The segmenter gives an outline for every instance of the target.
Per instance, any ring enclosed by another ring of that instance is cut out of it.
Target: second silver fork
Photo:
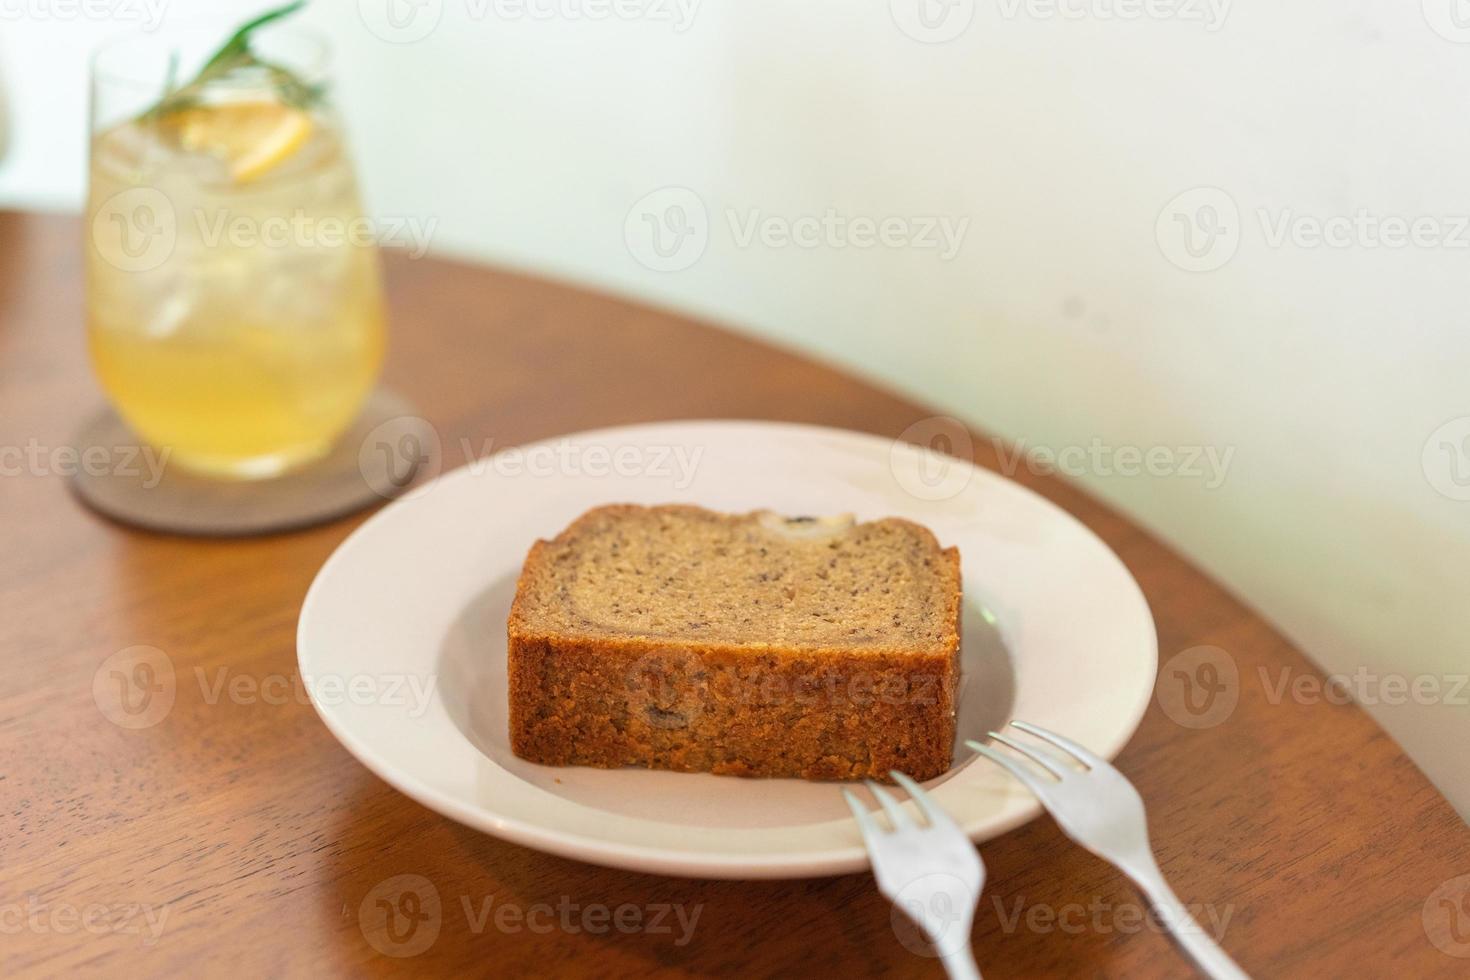
[[[1164,880],[1149,843],[1143,800],[1126,777],[1108,762],[1076,742],[1042,728],[1020,721],[1011,721],[1012,726],[1054,745],[1087,768],[1078,770],[1045,751],[991,731],[988,737],[1005,745],[1045,770],[1045,775],[1025,763],[973,740],[965,744],[1010,772],[1038,798],[1068,837],[1116,867],[1131,879],[1145,895],[1177,944],[1207,976],[1220,980],[1246,980],[1247,975],[1208,937]]]

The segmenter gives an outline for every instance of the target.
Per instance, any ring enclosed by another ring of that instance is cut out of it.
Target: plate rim
[[[605,867],[679,877],[728,880],[793,879],[832,876],[863,871],[871,867],[868,855],[862,844],[795,853],[759,854],[706,851],[694,853],[634,844],[545,827],[536,823],[489,812],[483,805],[471,805],[422,781],[410,772],[385,762],[350,731],[306,685],[309,700],[324,725],[357,762],[400,792],[424,806],[469,827],[528,848]],[[1151,701],[1157,677],[1157,628],[1147,598],[1130,570],[1110,545],[1068,510],[1005,475],[956,456],[957,462],[1002,482],[1036,501],[1093,540],[1116,566],[1144,612],[1147,645],[1153,649],[1146,684],[1141,684],[1127,713],[1118,712],[1120,734],[1113,745],[1093,750],[1112,760],[1135,735]],[[299,609],[296,636],[298,672],[309,677],[307,634],[314,603],[328,575],[374,527],[445,480],[475,478],[474,468],[484,460],[471,460],[443,472],[380,508],[339,542],[315,574]],[[512,448],[524,452],[535,446],[569,440],[605,439],[616,434],[680,426],[723,428],[756,427],[850,439],[884,440],[888,437],[860,430],[776,420],[727,418],[699,419],[684,418],[580,430],[501,448],[486,459]],[[1035,819],[1043,810],[1034,796],[1005,817],[984,817],[961,823],[961,828],[976,845],[995,838]]]

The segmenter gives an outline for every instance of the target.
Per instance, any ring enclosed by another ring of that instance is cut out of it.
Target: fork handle
[[[955,948],[943,951],[941,955],[941,961],[947,975],[952,980],[982,980],[981,976],[973,956],[969,943],[960,944]]]
[[[1249,980],[1248,976],[1203,929],[1169,887],[1155,864],[1151,860],[1148,866],[1123,869],[1146,896],[1175,943],[1194,963],[1201,973],[1213,980]]]

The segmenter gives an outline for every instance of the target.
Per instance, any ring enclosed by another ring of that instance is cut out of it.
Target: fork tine
[[[1026,722],[1014,720],[1009,723],[1020,730],[1042,739],[1065,751],[1090,768],[1109,765],[1106,761],[1085,747],[1068,738]]]
[[[926,819],[929,826],[954,826],[953,820],[935,803],[930,796],[920,785],[907,775],[893,769],[889,774],[909,795]]]
[[[1041,780],[1028,766],[998,752],[987,745],[973,740],[967,740],[965,745],[1004,768],[1034,794],[1039,798],[1044,798],[1047,792],[1046,781]]]
[[[852,811],[866,845],[871,851],[876,844],[876,840],[883,833],[873,816],[851,791],[844,788],[841,792]]]
[[[893,796],[872,780],[864,780],[865,784],[882,806],[888,817],[894,831],[898,831],[912,827],[913,823]]]
[[[1023,744],[996,732],[992,731],[987,733],[989,738],[1005,745],[1049,771],[1059,779],[1065,778],[1068,774],[1067,770],[1042,750]]]

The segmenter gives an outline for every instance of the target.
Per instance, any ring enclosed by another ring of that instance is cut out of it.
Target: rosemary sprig
[[[321,99],[324,93],[323,86],[307,83],[288,68],[258,58],[251,46],[252,33],[261,27],[295,13],[306,5],[307,0],[294,0],[288,4],[261,14],[240,26],[206,62],[192,80],[177,88],[174,83],[177,70],[177,54],[172,55],[164,93],[158,102],[140,115],[140,120],[153,121],[163,116],[197,104],[207,86],[232,74],[247,71],[260,72],[285,103],[301,108],[307,108]]]

